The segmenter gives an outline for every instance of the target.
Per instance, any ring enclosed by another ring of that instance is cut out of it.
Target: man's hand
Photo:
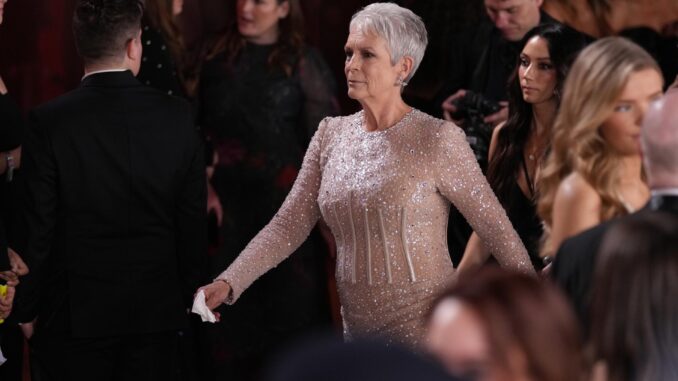
[[[460,89],[452,95],[445,99],[446,100],[442,103],[443,115],[445,120],[451,121],[458,125],[460,124],[461,120],[456,120],[452,118],[452,114],[456,113],[458,110],[454,103],[455,100],[462,98],[466,95],[466,89]]]
[[[15,288],[11,286],[2,286],[7,288],[4,293],[0,291],[0,320],[6,319],[10,314],[12,310],[12,307],[15,294]]]
[[[10,248],[8,252],[9,261],[11,266],[11,270],[4,271],[0,272],[0,279],[4,280],[9,287],[16,287],[19,283],[19,277],[28,274],[29,270],[28,267],[17,253]]]
[[[35,325],[37,318],[32,321],[27,323],[22,323],[21,322],[20,327],[24,336],[27,340],[31,339],[34,333]]]
[[[0,77],[0,95],[3,95],[7,93],[8,91],[4,82],[2,79],[2,77]]]
[[[0,280],[3,280],[6,284],[7,286],[11,287],[15,287],[19,284],[19,280],[18,275],[11,270],[6,270],[8,271],[4,271],[0,272]]]
[[[15,273],[18,276],[23,276],[29,274],[29,268],[18,254],[13,250],[9,247],[8,255],[11,267],[11,271]]]
[[[489,115],[484,118],[484,122],[490,124],[495,127],[501,123],[505,122],[508,118],[508,102],[504,101],[500,101],[499,104],[502,107],[499,111],[493,114]]]

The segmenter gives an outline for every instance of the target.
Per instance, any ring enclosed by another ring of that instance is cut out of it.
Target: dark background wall
[[[82,75],[82,66],[77,56],[69,23],[76,0],[10,0],[5,6],[5,21],[0,27],[0,75],[6,83],[12,96],[24,111],[76,87]],[[447,54],[443,55],[449,35],[457,30],[478,20],[480,0],[403,0],[397,2],[409,7],[422,16],[428,25],[431,43],[424,62],[417,77],[420,83],[411,83],[410,90],[429,92],[436,86],[439,71],[443,69]],[[305,14],[307,42],[320,50],[335,73],[339,89],[340,101],[345,112],[354,111],[358,105],[344,97],[346,87],[343,78],[343,48],[351,15],[360,8],[375,1],[355,0],[300,0]],[[233,8],[233,0],[186,0],[180,21],[187,43],[194,46],[211,34],[218,32],[223,26]]]

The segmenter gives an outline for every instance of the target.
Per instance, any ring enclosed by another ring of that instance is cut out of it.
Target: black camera
[[[451,117],[456,120],[462,120],[461,125],[465,132],[469,143],[483,172],[486,171],[488,163],[487,158],[493,127],[491,124],[484,122],[484,118],[497,112],[501,109],[500,103],[495,102],[487,99],[480,94],[467,90],[465,96],[457,99],[453,103],[457,110]]]

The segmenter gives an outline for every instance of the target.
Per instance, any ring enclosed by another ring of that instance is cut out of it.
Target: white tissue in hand
[[[0,365],[4,364],[7,361],[3,354],[1,348],[0,350]]]
[[[195,297],[194,302],[192,308],[192,312],[200,315],[203,322],[209,322],[213,323],[216,322],[216,317],[212,312],[207,306],[205,300],[205,295],[203,290],[200,290]]]

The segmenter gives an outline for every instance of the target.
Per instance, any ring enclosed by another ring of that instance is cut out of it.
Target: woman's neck
[[[361,102],[364,113],[364,123],[363,128],[368,132],[385,130],[393,126],[405,116],[412,108],[406,104],[400,98],[395,102]]]
[[[549,101],[541,103],[532,105],[532,111],[533,123],[535,128],[534,133],[539,137],[545,136],[551,129],[556,115],[557,105],[556,101]]]
[[[246,36],[244,37],[247,42],[256,45],[272,45],[278,42],[279,36],[279,30],[276,28],[260,35],[254,36]]]
[[[619,168],[620,183],[625,184],[635,184],[642,180],[642,159],[640,155],[635,155],[631,156],[625,156],[621,158]]]

